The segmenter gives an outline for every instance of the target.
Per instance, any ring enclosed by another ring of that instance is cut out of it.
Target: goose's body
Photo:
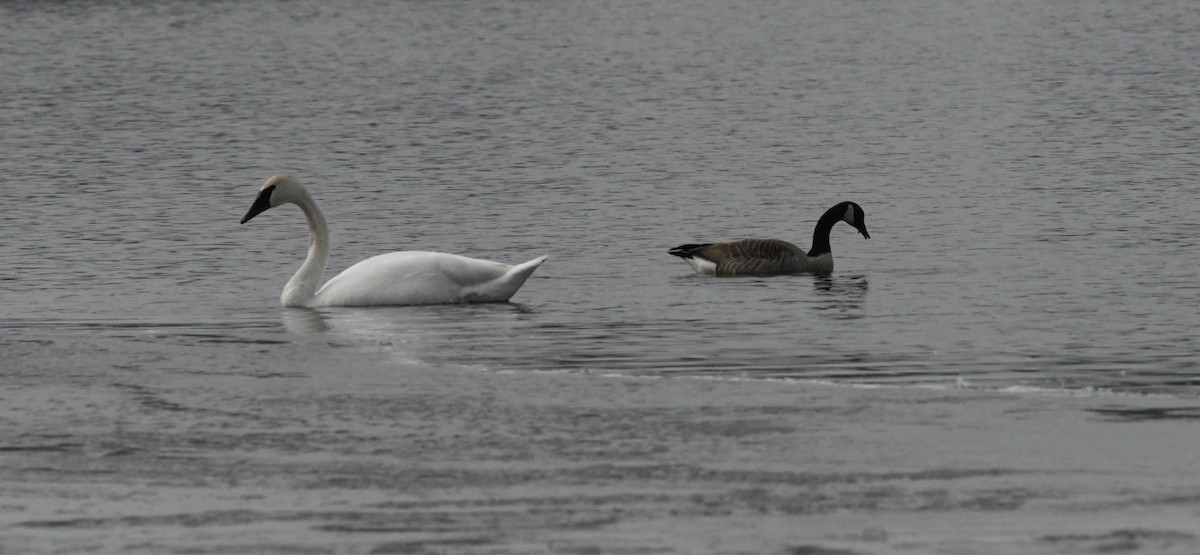
[[[503,302],[511,298],[533,272],[547,257],[543,256],[515,266],[502,263],[445,253],[421,251],[399,251],[375,256],[354,264],[319,288],[329,257],[329,234],[323,215],[305,188],[292,176],[276,175],[264,183],[254,204],[243,219],[242,224],[267,209],[287,203],[296,204],[303,212],[309,224],[310,237],[308,255],[301,267],[285,286],[281,296],[281,305],[310,307],[351,306],[417,305],[474,302]]]
[[[811,273],[822,274],[832,273],[834,265],[829,243],[829,232],[838,221],[844,221],[855,227],[865,238],[869,238],[861,207],[854,202],[843,202],[831,208],[819,219],[814,231],[813,248],[806,252],[790,242],[774,239],[748,239],[731,242],[681,245],[670,250],[669,254],[683,258],[698,274],[721,276],[762,276]]]

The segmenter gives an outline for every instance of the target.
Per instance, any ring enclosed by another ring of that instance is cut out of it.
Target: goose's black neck
[[[840,203],[825,212],[818,221],[814,230],[812,248],[808,251],[807,256],[814,257],[829,253],[831,253],[829,238],[831,230],[836,223],[842,220],[846,212],[846,203]]]

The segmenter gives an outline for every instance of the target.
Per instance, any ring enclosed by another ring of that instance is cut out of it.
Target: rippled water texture
[[[992,2],[360,2],[344,5],[297,1],[0,3],[0,403],[2,483],[0,551],[220,551],[529,551],[555,548],[608,552],[1190,552],[1200,544],[1189,524],[1200,495],[1187,481],[1198,393],[1197,119],[1200,115],[1200,10],[1188,3]],[[510,262],[551,255],[509,305],[284,311],[277,294],[305,254],[304,220],[289,206],[237,225],[264,178],[286,170],[307,183],[333,227],[332,273],[372,254],[401,249],[439,250]],[[842,199],[863,205],[871,240],[840,224],[830,238],[838,266],[832,277],[701,278],[665,250],[682,243],[774,236],[808,248],[815,219]],[[1156,517],[1134,522],[1120,518],[1132,507]]]
[[[596,368],[640,373],[737,371],[870,382],[971,380],[1193,391],[1198,294],[1195,203],[1195,9],[1021,3],[956,7],[917,2],[883,6],[828,3],[732,5],[444,4],[385,3],[340,9],[302,3],[7,6],[3,132],[5,302],[8,317],[114,319],[186,316],[185,321],[268,309],[304,252],[304,227],[294,209],[236,226],[262,178],[279,171],[294,171],[310,184],[334,228],[334,272],[368,255],[395,249],[432,249],[519,262],[545,252],[553,259],[515,300],[537,314],[472,342],[496,347],[485,355],[453,345],[438,351],[504,368]],[[697,278],[663,250],[680,243],[760,236],[787,238],[807,247],[815,219],[842,198],[862,203],[874,238],[865,242],[846,225],[833,232],[838,271],[832,279],[713,280]]]

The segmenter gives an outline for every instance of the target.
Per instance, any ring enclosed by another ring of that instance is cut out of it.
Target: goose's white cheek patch
[[[853,226],[856,225],[855,220],[854,206],[847,206],[846,212],[843,219],[844,221]]]

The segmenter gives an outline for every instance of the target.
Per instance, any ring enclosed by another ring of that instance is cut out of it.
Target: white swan
[[[516,266],[446,253],[421,251],[401,251],[374,256],[351,266],[318,289],[329,259],[329,232],[324,216],[307,190],[292,175],[274,175],[264,182],[252,206],[241,220],[242,224],[268,209],[288,203],[296,204],[304,212],[309,228],[309,249],[305,261],[284,287],[280,299],[283,306],[292,307],[415,305],[478,302],[502,302],[510,299],[547,256],[542,256]]]

